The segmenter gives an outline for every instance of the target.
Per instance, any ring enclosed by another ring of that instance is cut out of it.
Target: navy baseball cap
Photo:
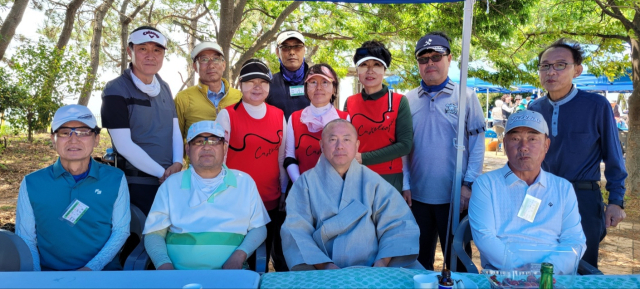
[[[441,36],[432,34],[429,34],[424,36],[417,42],[415,50],[415,56],[416,58],[423,52],[427,50],[433,50],[437,52],[445,54],[450,51],[450,47],[449,43],[446,38]]]

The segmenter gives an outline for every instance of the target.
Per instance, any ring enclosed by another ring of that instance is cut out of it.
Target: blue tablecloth
[[[336,270],[271,273],[264,274],[261,279],[260,288],[414,288],[413,276],[419,274],[430,274],[435,272],[429,271],[398,268],[356,268]],[[577,276],[572,287],[575,288],[640,288],[640,275],[593,275],[589,276]],[[477,284],[479,288],[490,288],[490,284],[483,275],[473,274],[464,274],[464,276],[470,279]]]

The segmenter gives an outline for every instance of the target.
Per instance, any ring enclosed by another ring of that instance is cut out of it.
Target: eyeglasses
[[[450,54],[435,54],[431,56],[418,57],[417,60],[419,64],[428,64],[429,60],[432,60],[434,63],[439,62],[441,61],[444,56],[448,56]]]
[[[552,66],[555,71],[561,71],[565,69],[567,65],[573,64],[575,63],[571,63],[557,62],[558,63],[548,64],[542,64],[538,65],[539,71],[549,71]]]
[[[292,50],[296,51],[294,52],[299,52],[301,49],[305,47],[304,44],[298,44],[296,45],[289,46],[285,45],[281,45],[277,48],[281,49],[284,52],[288,52]]]
[[[67,138],[71,137],[72,134],[74,134],[78,137],[82,138],[92,136],[95,132],[96,134],[95,130],[88,127],[78,127],[74,128],[66,127],[61,127],[53,133],[59,138]]]
[[[197,137],[193,139],[190,143],[191,145],[196,146],[203,146],[207,145],[216,146],[225,142],[223,138],[215,136],[212,136],[208,137]]]
[[[268,90],[270,87],[270,83],[268,82],[259,82],[248,81],[240,83],[244,89],[254,89],[257,87],[263,88],[261,89],[263,90]]]
[[[334,83],[326,80],[322,80],[321,82],[319,82],[316,80],[311,80],[313,81],[308,81],[307,84],[308,88],[315,89],[320,84],[321,87],[326,88],[328,88]]]
[[[198,57],[197,61],[202,64],[206,64],[210,63],[219,64],[223,62],[224,62],[224,58],[220,57],[208,57],[200,56],[202,57]]]
[[[379,74],[384,73],[385,69],[385,67],[381,65],[377,66],[367,66],[366,64],[362,64],[356,68],[359,75],[360,74],[366,73],[370,67],[372,71]]]

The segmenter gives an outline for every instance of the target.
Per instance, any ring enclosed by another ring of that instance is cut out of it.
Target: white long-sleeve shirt
[[[278,153],[278,160],[281,189],[281,192],[284,193],[287,187],[289,179],[286,171],[283,166],[284,161],[285,157],[285,145],[287,141],[287,125],[286,118],[283,117],[283,138],[280,145]],[[265,117],[267,110],[266,105],[267,104],[263,103],[257,106],[254,106],[243,101],[244,108],[251,117],[255,119],[261,119]],[[231,138],[231,134],[229,114],[225,108],[219,112],[216,122],[222,126],[225,130],[229,139]],[[225,157],[225,164],[226,162],[226,155]]]
[[[503,168],[486,173],[477,178],[473,186],[469,207],[469,220],[474,241],[481,255],[481,262],[483,267],[491,266],[501,270],[505,264],[505,250],[509,242],[536,244],[567,245],[576,248],[580,259],[586,249],[586,238],[583,232],[575,194],[572,184],[564,179],[542,170],[531,186],[516,176],[507,164]],[[568,273],[575,269],[575,260],[561,256],[551,255],[541,256],[537,262],[544,261],[554,263],[554,271]],[[540,199],[541,202],[532,223],[517,216],[526,195]],[[519,266],[518,261],[526,262],[527,256],[516,256],[519,260],[510,260],[510,265]]]

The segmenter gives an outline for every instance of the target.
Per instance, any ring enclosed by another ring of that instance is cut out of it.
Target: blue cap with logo
[[[54,115],[51,126],[52,133],[60,128],[64,124],[71,121],[78,121],[83,123],[87,125],[88,127],[93,128],[97,127],[97,121],[95,117],[91,111],[85,106],[79,105],[69,105],[63,106],[58,109]]]
[[[520,127],[527,127],[535,130],[546,135],[549,135],[549,131],[548,126],[543,116],[539,113],[535,111],[529,110],[525,110],[512,114],[508,119],[505,133],[506,133],[515,128]]]
[[[449,43],[447,39],[439,35],[429,34],[424,36],[417,42],[415,50],[415,57],[417,57],[423,52],[427,50],[433,50],[440,53],[444,54],[449,53],[450,49]]]
[[[213,121],[206,120],[204,121],[200,121],[195,123],[191,125],[188,131],[187,138],[187,142],[191,141],[194,138],[203,133],[210,133],[218,137],[225,138],[225,131],[223,127],[219,124]]]

